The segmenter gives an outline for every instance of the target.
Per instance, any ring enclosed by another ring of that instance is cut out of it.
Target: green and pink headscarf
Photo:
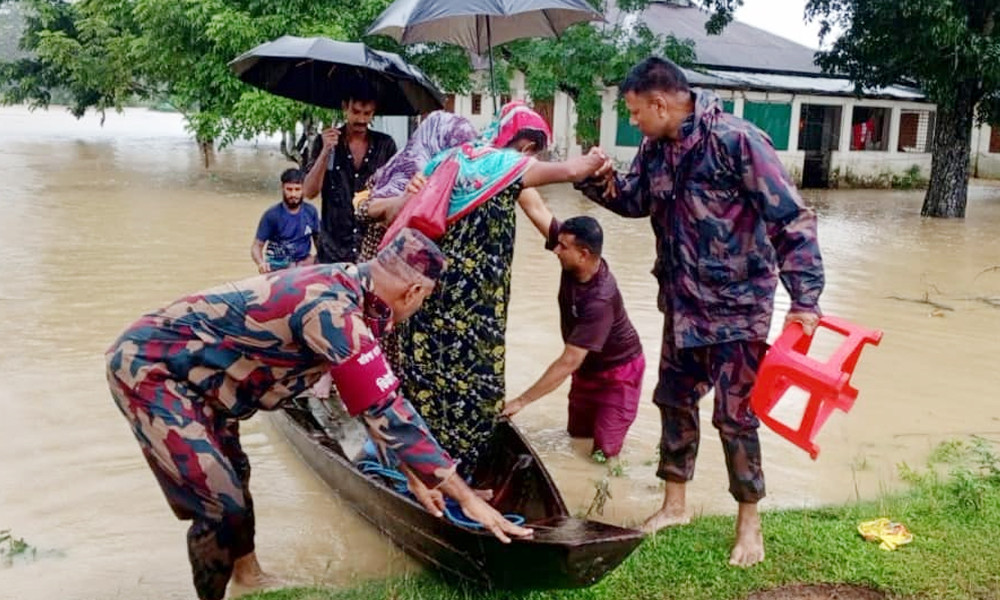
[[[457,178],[453,188],[448,211],[448,222],[454,222],[470,212],[482,203],[498,194],[518,180],[531,164],[531,158],[515,150],[506,148],[522,131],[533,130],[544,132],[547,143],[552,139],[551,131],[545,120],[522,101],[513,101],[504,105],[498,116],[484,131],[479,140],[462,144],[455,148],[437,154],[428,164],[424,172],[429,175],[446,160],[458,161],[459,169]]]

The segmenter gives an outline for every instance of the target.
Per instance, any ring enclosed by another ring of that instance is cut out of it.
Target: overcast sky
[[[744,4],[736,13],[736,18],[741,21],[753,26],[773,33],[813,48],[819,48],[818,34],[819,26],[817,22],[806,24],[803,17],[806,0],[744,0]]]

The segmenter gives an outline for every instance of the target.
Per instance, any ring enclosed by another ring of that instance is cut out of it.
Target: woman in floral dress
[[[601,165],[601,159],[588,155],[555,164],[536,161],[532,155],[543,150],[552,136],[547,125],[539,115],[520,102],[505,104],[499,116],[477,144],[465,144],[437,155],[424,170],[427,176],[446,161],[458,161],[459,173],[450,198],[446,233],[437,241],[447,259],[447,267],[433,294],[426,300],[422,309],[410,319],[399,338],[405,393],[424,418],[438,442],[459,462],[459,470],[466,478],[472,475],[479,457],[486,448],[505,399],[505,338],[515,231],[515,205],[519,204],[546,236],[552,216],[533,187],[551,183],[583,180]]]

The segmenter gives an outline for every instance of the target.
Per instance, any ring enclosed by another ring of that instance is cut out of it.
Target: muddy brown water
[[[102,353],[123,327],[142,313],[189,292],[254,273],[248,250],[260,212],[278,199],[277,174],[287,165],[270,140],[241,144],[220,153],[216,167],[206,172],[177,115],[136,110],[110,115],[102,128],[93,116],[78,122],[59,110],[35,113],[16,107],[0,109],[0,428],[0,525],[37,547],[42,558],[0,569],[0,596],[21,599],[191,598],[183,525],[173,518],[105,386]],[[827,313],[885,330],[882,345],[865,350],[853,381],[861,393],[851,413],[835,413],[818,437],[818,461],[766,429],[762,435],[768,494],[762,508],[804,507],[870,498],[898,485],[897,464],[919,465],[938,441],[976,433],[1000,441],[997,357],[1000,309],[988,303],[1000,296],[1000,256],[1000,185],[975,181],[965,221],[921,220],[919,192],[809,192],[806,198],[818,211],[828,284],[821,303]],[[418,566],[358,518],[313,476],[265,420],[256,417],[245,424],[243,440],[254,467],[252,486],[258,513],[258,549],[264,566],[300,584],[339,585],[412,571]],[[652,466],[659,434],[659,415],[649,400],[655,383],[661,319],[655,308],[655,283],[650,275],[653,247],[648,221],[619,219],[562,187],[544,190],[556,215],[591,214],[606,227],[606,254],[643,341],[648,364],[643,404],[626,441],[624,475],[612,478],[602,520],[633,525],[658,506],[662,494]],[[508,338],[508,385],[511,396],[524,390],[561,351],[555,298],[559,265],[522,220],[519,227]],[[516,419],[543,456],[573,511],[586,511],[608,470],[585,459],[589,445],[566,437],[566,386],[523,411]],[[721,449],[705,403],[701,456],[688,498],[696,514],[732,513]],[[778,298],[778,316],[788,309],[787,295]]]

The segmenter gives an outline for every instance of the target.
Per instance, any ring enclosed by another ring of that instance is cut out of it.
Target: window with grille
[[[852,119],[850,151],[888,151],[888,134],[891,110],[885,107],[871,107],[857,106],[853,108]]]
[[[901,112],[899,139],[897,150],[901,152],[912,152],[923,153],[930,152],[932,147],[935,113],[931,111],[913,111],[905,110]]]

